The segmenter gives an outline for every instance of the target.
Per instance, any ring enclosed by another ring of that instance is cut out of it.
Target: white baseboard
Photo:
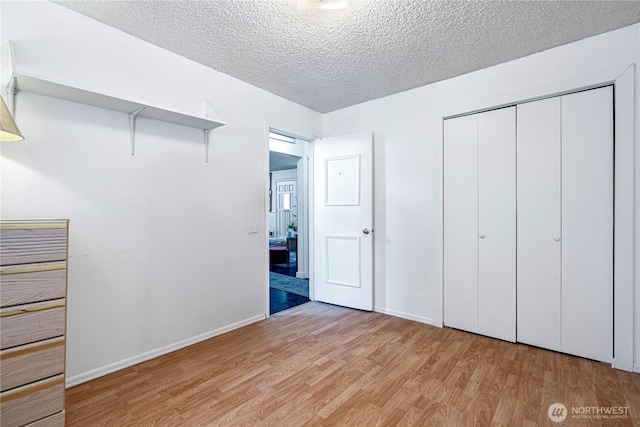
[[[633,367],[633,371],[636,373],[640,373],[640,363],[634,363]]]
[[[296,278],[304,279],[308,279],[308,273],[306,272],[296,272]]]
[[[434,326],[435,326],[432,318],[424,317],[398,311],[381,307],[374,307],[375,312],[381,313],[405,319],[419,322]]]
[[[72,387],[94,379],[137,364],[163,355],[208,339],[265,319],[265,315],[258,315],[190,338],[156,349],[128,358],[70,377],[66,378],[65,384],[66,388]]]

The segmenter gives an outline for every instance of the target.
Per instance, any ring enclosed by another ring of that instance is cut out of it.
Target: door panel
[[[484,335],[515,342],[516,336],[516,139],[516,123],[515,106],[478,114],[478,235],[479,239],[478,262],[478,332]]]
[[[559,97],[517,105],[517,341],[558,351],[561,350],[561,186],[561,103]]]
[[[366,133],[318,140],[313,142],[314,156],[314,250],[313,255],[315,300],[369,311],[373,310],[373,156],[372,134]]]
[[[562,340],[562,351],[611,364],[613,356],[613,128],[613,103],[612,86],[564,96],[562,98],[562,314],[563,321]]]
[[[353,154],[355,155],[333,157],[325,159],[325,204],[329,206],[357,206],[360,202],[360,154]]]
[[[337,285],[349,286],[357,288],[361,287],[360,278],[360,259],[361,255],[360,236],[325,236],[326,264],[326,282]]]
[[[472,332],[478,332],[478,229],[477,225],[478,203],[478,166],[477,115],[444,120],[444,292],[444,325]]]

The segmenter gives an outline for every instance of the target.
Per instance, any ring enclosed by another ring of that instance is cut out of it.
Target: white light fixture
[[[2,97],[0,97],[1,102],[0,109],[0,141],[17,141],[24,140],[24,138],[16,124],[7,106]]]
[[[348,7],[347,1],[341,0],[304,0],[302,1],[297,1],[298,9],[304,10],[304,9],[327,10],[335,10],[344,9]]]

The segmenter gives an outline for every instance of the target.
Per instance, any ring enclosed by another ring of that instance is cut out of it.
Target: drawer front
[[[43,419],[30,424],[24,427],[64,427],[65,423],[65,411],[62,411]]]
[[[0,354],[0,383],[1,391],[8,390],[26,384],[64,373],[65,363],[65,342],[63,338],[50,340],[29,345],[16,347],[12,349],[4,351]]]
[[[35,302],[64,298],[66,293],[66,262],[59,262],[57,263],[50,263],[20,266],[5,267],[0,270],[0,307],[4,307]]]
[[[3,229],[0,229],[0,265],[10,265],[57,261],[64,261],[67,257],[67,228],[61,228],[8,229]]]
[[[4,427],[10,427],[21,426],[32,422],[37,421],[61,411],[64,409],[64,380],[62,375],[54,378],[36,383],[19,389],[3,393],[0,398],[2,409],[0,413],[0,424]]]
[[[63,306],[51,308],[44,308],[36,304],[25,306],[16,306],[16,310],[24,309],[29,311],[18,314],[8,315],[4,311],[0,320],[0,348],[4,349],[64,335],[65,329],[65,314],[64,299],[59,304]]]

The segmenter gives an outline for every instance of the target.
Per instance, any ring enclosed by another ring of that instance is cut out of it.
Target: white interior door
[[[611,86],[524,104],[518,106],[518,203],[518,244],[517,341],[609,363],[613,360],[613,97]]]
[[[289,179],[285,180],[280,180],[276,181],[276,193],[277,235],[278,238],[286,238],[290,224],[297,224],[297,201],[298,199],[296,179]]]
[[[517,233],[517,341],[561,352],[561,179],[561,98],[557,97],[523,104],[517,106],[518,123],[517,128],[517,208],[518,212]]]
[[[610,86],[568,95],[562,97],[562,317],[562,352],[610,363],[613,359],[613,118],[613,90]]]
[[[444,125],[444,289],[444,325],[472,332],[478,332],[478,176],[477,114],[445,120]]]
[[[478,235],[479,239],[478,254],[478,333],[485,335],[514,342],[516,338],[516,110],[514,106],[478,114]]]
[[[515,255],[516,237],[515,138],[516,134],[515,108],[511,107],[447,120],[444,125],[444,260],[445,303],[444,324],[448,326],[510,341],[516,341],[516,262]]]
[[[315,300],[365,310],[373,311],[373,149],[371,133],[327,138],[313,142],[314,172],[313,265]]]

